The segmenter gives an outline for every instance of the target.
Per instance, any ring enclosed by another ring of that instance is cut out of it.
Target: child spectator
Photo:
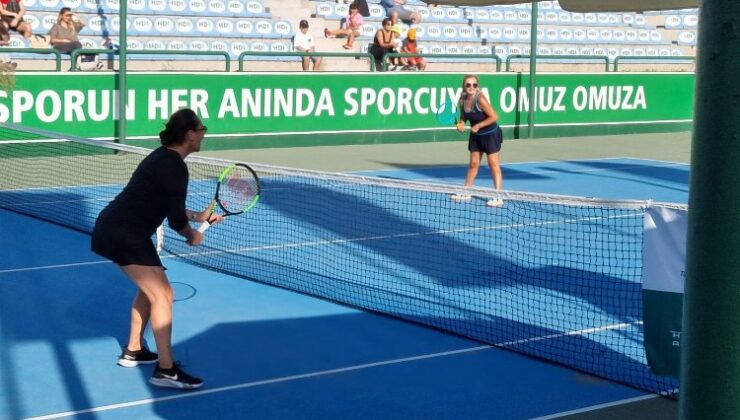
[[[403,42],[401,38],[401,32],[402,32],[400,24],[396,23],[391,26],[391,33],[394,35],[392,40],[393,46],[389,52],[394,53],[400,53],[402,49]],[[390,64],[397,66],[406,66],[405,60],[399,57],[390,59]]]
[[[315,42],[313,37],[314,36],[308,33],[309,25],[307,20],[300,20],[299,27],[300,31],[294,35],[293,41],[294,51],[315,52]],[[302,69],[306,71],[310,70],[310,62],[313,61],[313,70],[317,70],[321,62],[321,57],[313,56],[304,56],[302,59]]]
[[[404,40],[401,52],[405,53],[414,54],[419,53],[418,46],[416,40],[416,28],[412,28],[408,30],[406,40]],[[420,57],[407,57],[407,64],[401,70],[418,70],[422,71],[426,69],[426,64],[424,58]]]
[[[359,12],[359,6],[354,2],[349,8],[349,14],[343,28],[335,30],[324,29],[324,33],[325,37],[333,36],[340,37],[347,37],[347,42],[341,46],[345,49],[351,49],[353,46],[354,39],[360,36],[361,29],[364,22],[362,15]]]

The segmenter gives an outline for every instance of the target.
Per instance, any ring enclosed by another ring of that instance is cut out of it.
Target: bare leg
[[[143,334],[150,318],[151,310],[151,305],[146,296],[140,290],[135,297],[132,305],[130,334],[127,348],[131,351],[139,351],[142,347]]]
[[[136,285],[150,303],[150,316],[152,328],[156,343],[160,367],[165,369],[173,367],[171,345],[172,315],[173,292],[165,273],[163,267],[154,266],[129,265],[121,267],[124,272]],[[138,325],[146,319],[140,311],[136,316],[141,320],[136,322],[132,317],[132,327],[131,336],[139,335],[143,325]],[[134,308],[132,314],[138,311]],[[137,300],[133,303],[137,305]]]
[[[491,171],[493,181],[495,189],[499,190],[502,189],[502,170],[501,172],[499,153],[497,152],[492,154],[488,154],[487,159],[489,167]]]
[[[476,152],[470,152],[470,157],[469,164],[466,175],[465,186],[468,187],[472,186],[478,172],[480,164],[480,160],[482,152]]]
[[[306,71],[310,69],[310,58],[306,56],[302,58],[302,68],[305,72]]]
[[[313,68],[314,71],[318,70],[320,66],[322,61],[321,57],[314,57],[314,61]]]

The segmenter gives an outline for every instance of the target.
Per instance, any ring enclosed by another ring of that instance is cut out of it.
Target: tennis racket
[[[458,109],[457,105],[450,100],[448,100],[438,106],[436,114],[436,117],[439,123],[444,125],[457,124]]]
[[[260,183],[257,175],[251,167],[241,163],[236,163],[230,165],[223,170],[219,176],[215,194],[213,200],[207,209],[209,215],[206,221],[201,224],[197,230],[202,233],[212,225],[209,222],[217,204],[224,213],[223,217],[238,215],[247,212],[256,205],[260,198]]]

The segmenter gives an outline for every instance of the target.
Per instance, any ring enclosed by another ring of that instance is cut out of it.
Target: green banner
[[[238,135],[242,137],[272,135],[299,135],[363,133],[375,133],[381,141],[391,133],[396,137],[419,130],[453,132],[452,127],[437,122],[436,111],[448,100],[456,101],[460,94],[463,75],[446,73],[358,73],[349,74],[303,73],[133,73],[127,77],[127,132],[132,139],[155,138],[169,115],[180,107],[193,107],[209,128],[209,135]],[[506,128],[526,127],[529,105],[535,104],[537,127],[554,127],[610,125],[621,128],[631,125],[686,123],[692,120],[694,76],[687,73],[538,74],[536,99],[531,102],[527,96],[528,76],[515,73],[480,74],[481,86],[500,116],[500,124]],[[111,138],[115,136],[115,122],[118,118],[115,74],[38,73],[17,75],[14,90],[0,93],[0,121],[14,123],[88,137]]]

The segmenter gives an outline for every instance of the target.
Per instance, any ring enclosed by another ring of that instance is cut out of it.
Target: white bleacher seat
[[[165,44],[162,40],[156,39],[150,39],[144,43],[144,48],[145,50],[154,51],[159,51],[167,49]]]
[[[495,27],[489,27],[487,33],[487,38],[495,41],[499,41],[504,39],[503,30],[503,28],[497,26]]]
[[[182,17],[175,19],[175,34],[181,36],[193,36],[194,32],[195,25],[193,20],[189,18]]]
[[[659,55],[659,51],[658,48],[652,47],[647,47],[649,48],[645,48],[646,55],[649,56],[657,56]]]
[[[381,20],[386,17],[386,13],[384,8],[381,6],[377,4],[371,4],[373,5],[369,5],[369,9],[370,15],[367,19],[374,19]]]
[[[230,49],[231,55],[237,57],[242,53],[246,51],[249,51],[249,47],[247,43],[240,41],[235,41],[230,44]]]
[[[94,49],[101,48],[100,44],[97,39],[89,38],[79,38],[80,43],[82,44],[83,48],[88,49]]]
[[[566,48],[562,46],[554,46],[552,49],[552,54],[555,55],[565,55],[567,52]]]
[[[221,40],[215,40],[210,43],[210,50],[212,51],[229,52],[229,47],[227,43]]]
[[[333,9],[334,14],[334,18],[346,18],[349,14],[349,5],[345,4],[336,4]]]
[[[230,37],[234,36],[235,31],[234,30],[234,24],[233,20],[228,19],[224,18],[217,18],[214,25],[216,31],[219,35],[223,37]]]
[[[615,29],[613,32],[613,40],[618,43],[622,43],[625,42],[626,36],[625,31],[620,29]]]
[[[191,40],[190,44],[189,49],[193,51],[209,51],[209,47],[208,43],[204,41],[199,39],[194,39],[196,40]]]
[[[207,18],[197,18],[195,21],[195,31],[198,35],[203,36],[207,36],[213,34],[215,30],[215,25],[213,21]]]
[[[603,42],[607,42],[608,43],[612,42],[613,36],[612,31],[608,29],[603,29],[599,31],[599,37]]]
[[[490,55],[493,53],[491,46],[486,45],[482,45],[477,47],[477,54]]]
[[[595,26],[599,25],[598,16],[597,14],[593,13],[586,13],[584,16],[584,20],[585,24],[591,26]]]
[[[431,14],[429,8],[425,7],[419,7],[421,8],[416,8],[415,10],[421,17],[423,22],[424,21],[428,21],[430,18]]]
[[[447,7],[449,8],[445,8],[446,16],[447,20],[450,21],[457,22],[461,22],[466,20],[461,9],[456,7]]]
[[[633,56],[638,57],[645,57],[647,54],[645,48],[639,47],[633,49]]]
[[[580,47],[579,50],[579,55],[584,56],[590,56],[595,55],[594,50],[593,48],[589,47]]]
[[[172,40],[167,43],[167,48],[168,50],[181,51],[186,51],[187,47],[186,43],[182,40],[178,39],[174,40]]]
[[[572,42],[573,38],[573,31],[569,28],[564,28],[559,31],[559,37],[561,41],[566,42]]]
[[[442,40],[450,41],[454,41],[458,39],[458,28],[455,26],[449,25],[447,25],[442,28]]]
[[[133,14],[139,14],[151,12],[148,8],[148,4],[146,0],[127,0],[127,12]],[[75,10],[77,9],[72,9]]]
[[[424,25],[426,33],[427,38],[431,39],[436,40],[440,39],[442,36],[442,31],[440,26],[434,25]]]
[[[587,41],[590,43],[594,43],[599,41],[600,39],[600,35],[599,30],[594,28],[589,28],[586,32]]]
[[[270,37],[273,33],[273,24],[269,20],[263,19],[259,19],[261,20],[256,21],[254,26],[255,30],[255,34],[260,37]]]
[[[28,48],[29,46],[28,41],[24,38],[21,36],[12,35],[9,40],[9,44],[8,47],[11,48]]]
[[[495,54],[501,58],[501,59],[505,59],[508,55],[508,48],[505,46],[496,46],[494,50]]]
[[[188,7],[184,0],[169,0],[167,1],[170,13],[176,15],[183,15],[190,14]]]
[[[57,17],[54,15],[49,14],[47,15],[42,15],[40,19],[40,31],[44,33],[48,33],[51,28],[55,23],[56,25]],[[35,33],[39,33],[38,31]],[[97,19],[100,20],[100,18]]]
[[[466,20],[475,21],[475,9],[473,8],[468,7],[462,9],[463,16]]]
[[[517,21],[522,24],[527,24],[531,22],[531,13],[528,11],[522,10],[517,12]]]
[[[597,13],[596,16],[598,24],[602,26],[606,26],[609,25],[609,15],[605,13]]]
[[[625,31],[625,41],[628,43],[634,43],[638,42],[638,31],[633,29],[632,29]]]
[[[573,30],[573,40],[579,44],[586,43],[587,35],[586,30],[585,30],[581,28],[577,28]]]
[[[443,8],[439,7],[435,7],[430,10],[430,15],[428,19],[430,21],[435,21],[440,22],[447,21],[447,16]]]
[[[634,26],[645,26],[646,22],[644,15],[640,14],[635,14],[634,17]]]
[[[558,15],[558,19],[559,23],[564,24],[571,24],[572,18],[570,13],[566,12],[559,12]]]
[[[656,30],[650,30],[649,32],[650,38],[650,42],[653,43],[661,43],[663,42],[663,38],[661,33],[659,30],[655,29]]]
[[[361,29],[361,37],[367,37],[373,39],[377,31],[377,29],[375,25],[371,23],[363,23],[363,25]]]
[[[638,33],[638,41],[641,43],[649,43],[650,41],[650,31],[646,30],[639,30]]]
[[[566,54],[569,55],[579,55],[579,51],[578,47],[572,46],[566,48]]]
[[[553,8],[552,2],[550,1],[543,1],[539,3],[539,8],[543,9],[544,10],[549,10]]]
[[[208,14],[216,16],[222,16],[227,15],[227,8],[226,3],[222,0],[208,0],[207,7],[208,5]]]
[[[517,30],[517,40],[522,41],[526,41],[531,39],[531,32],[529,27],[528,26],[524,26],[522,27],[518,27]]]
[[[38,2],[42,9],[43,10],[57,10],[61,8],[60,1],[58,0],[39,0]]]
[[[591,55],[604,56],[608,56],[608,51],[605,47],[598,47],[598,46],[593,48],[593,54]]]
[[[619,55],[629,57],[634,56],[634,53],[632,49],[627,47],[624,47],[619,49]]]
[[[476,41],[476,34],[472,26],[460,26],[458,29],[458,36],[461,41],[470,42]]]
[[[459,45],[457,44],[452,43],[448,43],[447,45],[446,43],[445,53],[448,54],[461,54],[461,49]]]
[[[272,42],[269,46],[271,52],[290,52],[291,50],[291,46],[289,43],[282,41],[274,41],[276,42]],[[285,60],[284,56],[283,58],[279,58],[282,60]]]
[[[139,34],[152,34],[154,31],[154,23],[151,18],[144,16],[138,16],[133,18],[132,33]],[[116,32],[118,32],[120,22],[114,23],[111,18],[111,28]]]
[[[696,43],[696,35],[695,31],[682,31],[678,33],[678,37],[677,41],[678,45],[695,45]]]
[[[335,15],[334,11],[334,7],[331,3],[327,3],[321,2],[323,3],[318,3],[316,6],[316,15],[321,17],[328,18],[332,17]]]
[[[558,16],[557,12],[551,11],[544,14],[544,18],[542,22],[543,23],[550,24],[554,24],[559,23]]]
[[[473,17],[465,16],[469,19],[472,19],[479,22],[486,22],[491,21],[491,16],[495,10],[490,10],[486,8],[476,8],[472,9],[468,9],[473,13]]]
[[[521,46],[517,45],[513,45],[508,48],[508,54],[511,55],[519,55],[524,54],[523,48]]]
[[[580,13],[572,13],[571,16],[571,20],[572,24],[577,25],[583,25],[585,22],[585,18],[584,14]]]
[[[665,28],[668,29],[676,29],[683,28],[683,21],[681,17],[682,16],[674,15],[670,15],[665,17]]]
[[[120,8],[120,1],[118,0],[103,0],[105,1],[101,1],[104,5],[103,9],[108,13],[117,12],[118,12]]]
[[[493,9],[489,11],[487,21],[497,23],[504,23],[506,20],[503,10]]]
[[[167,2],[164,0],[148,0],[148,7],[151,12],[156,15],[164,13],[167,8]]]
[[[549,47],[545,46],[541,46],[537,48],[537,54],[540,55],[551,55],[552,53],[552,49]]]
[[[694,15],[684,15],[682,20],[683,22],[684,27],[689,28],[696,28],[698,25],[698,16]]]
[[[94,13],[104,6],[98,3],[98,0],[82,0],[80,6],[74,10],[78,11],[76,12],[83,13],[87,12],[90,13]]]
[[[559,32],[557,29],[553,28],[548,28],[544,30],[543,38],[542,38],[544,42],[556,42],[560,40],[559,36]]]
[[[463,45],[461,49],[461,53],[464,54],[476,54],[478,53],[478,49],[475,46],[471,45]]]
[[[424,47],[428,49],[428,53],[433,54],[444,54],[445,52],[445,47],[439,44],[429,44]]]
[[[155,30],[159,36],[170,36],[174,33],[175,29],[175,23],[173,19],[169,17],[159,17],[154,19],[153,26]]]
[[[35,15],[36,14],[26,13],[23,18],[26,22],[31,28],[34,34],[35,33],[40,33],[41,29],[41,22],[40,18]]]
[[[686,54],[681,50],[677,48],[675,48],[671,50],[671,56],[682,56]]]
[[[126,48],[132,50],[141,50],[145,49],[145,44],[141,40],[128,38],[126,44]]]
[[[238,34],[247,37],[251,37],[255,36],[255,31],[253,21],[245,19],[239,19],[236,24],[236,30]]]
[[[281,38],[290,38],[294,32],[292,26],[290,22],[286,20],[278,20],[273,23],[273,31],[274,37]]]
[[[634,14],[627,13],[622,15],[622,19],[623,25],[627,26],[631,26],[633,25],[635,21]]]
[[[260,1],[256,0],[248,0],[246,3],[246,10],[247,16],[256,17],[270,17],[270,13],[266,12],[264,5]],[[347,10],[343,15],[345,17],[348,13],[348,5]],[[337,8],[345,5],[339,5],[338,3]]]
[[[505,22],[512,23],[516,23],[518,20],[518,15],[516,11],[512,10],[505,10],[503,14],[504,20]]]
[[[619,15],[617,14],[609,13],[608,15],[607,13],[608,23],[611,25],[617,26],[621,24],[621,19]]]
[[[246,15],[246,7],[242,1],[236,0],[229,0],[226,5],[227,13],[236,17],[240,17]]]
[[[516,39],[517,35],[517,33],[516,29],[512,26],[508,26],[503,29],[503,39],[512,42]]]

